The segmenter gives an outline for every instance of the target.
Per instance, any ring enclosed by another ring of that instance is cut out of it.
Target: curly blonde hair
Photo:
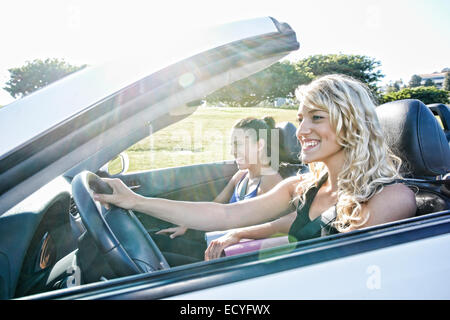
[[[391,152],[385,142],[375,109],[373,98],[367,86],[359,81],[344,75],[335,74],[321,77],[306,85],[300,86],[296,91],[296,96],[301,106],[317,108],[329,114],[331,127],[335,130],[338,144],[343,147],[345,155],[345,163],[338,177],[338,184],[335,228],[341,232],[345,232],[360,227],[366,223],[369,218],[369,213],[363,215],[361,205],[383,189],[383,185],[391,182],[400,177],[399,170],[402,160]],[[326,166],[322,162],[309,163],[310,172],[303,175],[301,180],[296,189],[298,195],[303,201],[307,190],[314,186],[327,172]]]

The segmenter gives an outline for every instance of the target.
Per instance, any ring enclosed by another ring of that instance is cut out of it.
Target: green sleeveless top
[[[305,197],[305,201],[297,206],[297,216],[290,228],[289,233],[289,242],[295,242],[333,234],[339,233],[331,223],[336,220],[336,205],[324,212],[319,216],[313,220],[310,220],[309,215],[310,207],[318,191],[329,175],[325,174],[319,181],[318,185],[310,188],[306,193]]]

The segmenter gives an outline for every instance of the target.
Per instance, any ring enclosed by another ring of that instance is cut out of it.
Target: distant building
[[[298,105],[298,103],[294,100],[296,99],[283,97],[277,97],[279,98],[275,98],[273,103],[274,107],[292,107]]]
[[[422,79],[421,83],[423,86],[428,79],[432,80],[437,89],[442,89],[445,77],[447,72],[449,72],[450,70],[449,68],[444,68],[440,73],[436,72],[429,74],[419,74],[419,75]]]
[[[287,100],[286,98],[278,97],[280,98],[276,98],[274,101],[274,105],[275,107],[279,107],[285,104]]]

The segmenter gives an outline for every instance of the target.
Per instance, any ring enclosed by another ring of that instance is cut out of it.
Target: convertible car
[[[448,274],[450,270],[450,181],[446,179],[450,168],[449,131],[435,118],[441,116],[418,100],[397,101],[378,107],[377,111],[388,143],[394,152],[404,160],[404,182],[415,191],[418,209],[415,217],[348,233],[328,236],[217,259],[170,267],[151,235],[152,231],[170,224],[141,213],[116,209],[107,211],[92,199],[92,190],[107,192],[97,177],[118,177],[141,195],[192,201],[212,201],[238,169],[234,161],[223,161],[126,173],[126,157],[121,156],[123,167],[113,175],[107,168],[109,162],[128,148],[148,136],[194,113],[205,96],[229,84],[266,68],[300,47],[295,32],[288,24],[267,17],[233,23],[209,30],[194,51],[178,47],[181,58],[174,62],[166,55],[122,62],[113,62],[84,69],[0,109],[0,299],[9,299],[369,299],[450,299]],[[285,178],[307,168],[298,161],[299,146],[295,138],[295,124],[279,123],[282,146],[280,153],[280,171]],[[447,105],[432,108],[448,112]]]

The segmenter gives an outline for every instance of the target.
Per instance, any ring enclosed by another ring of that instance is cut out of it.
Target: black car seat
[[[450,199],[446,184],[436,184],[436,178],[447,175],[450,170],[450,148],[443,130],[429,108],[420,101],[413,99],[407,99],[384,104],[377,107],[377,114],[388,145],[392,152],[401,158],[403,163],[401,169],[402,177],[408,178],[403,181],[416,192],[417,215],[421,215],[450,209]]]
[[[308,171],[308,167],[302,164],[300,158],[301,146],[296,136],[296,129],[295,125],[290,122],[283,122],[276,125],[279,130],[279,161],[280,163],[279,168],[279,172],[282,177],[285,178],[295,175],[300,172],[301,173]]]

